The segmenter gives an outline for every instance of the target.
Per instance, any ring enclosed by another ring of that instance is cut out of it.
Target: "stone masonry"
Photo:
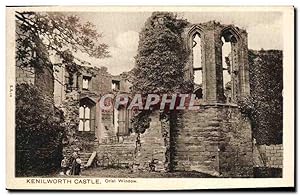
[[[19,84],[23,83],[34,84],[34,77],[35,79],[34,69],[32,68],[24,68],[16,67],[16,83]]]
[[[201,106],[200,111],[190,112],[192,111],[183,112],[177,116],[177,123],[171,127],[172,162],[173,170],[176,171],[196,171],[217,176],[232,177],[238,177],[251,176],[252,166],[252,137],[250,124],[247,119],[241,115],[238,108],[230,106]]]
[[[276,145],[258,145],[257,147],[264,165],[264,166],[268,167],[277,168],[282,168],[283,166],[283,146],[282,144],[278,144]]]

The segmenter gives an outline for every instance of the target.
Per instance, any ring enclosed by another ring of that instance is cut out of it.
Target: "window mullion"
[[[83,131],[85,131],[85,108],[87,107],[84,107],[83,118]]]

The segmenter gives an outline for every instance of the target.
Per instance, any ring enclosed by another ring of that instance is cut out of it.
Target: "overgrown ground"
[[[207,174],[205,174],[197,172],[175,172],[171,173],[155,172],[141,172],[143,171],[133,172],[128,169],[112,169],[114,168],[105,169],[97,167],[98,168],[92,168],[82,171],[81,177],[88,176],[94,177],[113,178],[188,178],[209,178],[214,177]]]
[[[88,177],[101,178],[216,178],[213,176],[195,171],[191,172],[170,172],[166,173],[162,172],[154,172],[140,171],[134,172],[129,169],[125,169],[107,168],[95,167],[97,168],[90,168],[82,171],[81,176],[70,176],[62,175],[56,172],[52,174],[48,175],[40,176],[38,177],[47,178],[55,177],[72,178],[84,178]],[[282,168],[273,168],[261,167],[259,168],[254,168],[254,178],[282,178]],[[28,177],[34,177],[29,175]]]
[[[108,178],[214,178],[214,176],[198,172],[154,172],[140,171],[134,172],[129,169],[125,169],[107,168],[95,167],[97,168],[90,168],[82,171],[80,176],[71,176],[61,175],[61,171],[60,173],[54,173],[49,175],[41,176],[39,176],[43,178],[60,177],[65,177],[63,178],[73,177],[71,178],[77,177],[82,178],[87,177]]]

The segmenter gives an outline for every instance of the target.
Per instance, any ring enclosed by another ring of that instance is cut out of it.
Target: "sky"
[[[103,36],[101,42],[105,43],[109,46],[109,50],[111,57],[102,59],[91,58],[84,54],[78,54],[78,56],[91,63],[92,66],[106,66],[111,74],[115,75],[131,70],[134,66],[134,57],[137,52],[139,38],[139,34],[147,18],[151,16],[151,12],[78,12],[73,14],[75,14],[81,18],[82,22],[86,22],[88,21],[94,24],[98,32],[102,33]],[[248,45],[249,49],[276,49],[283,50],[282,19],[281,13],[277,12],[184,12],[176,14],[181,18],[186,18],[191,23],[200,23],[215,20],[220,22],[223,24],[233,24],[238,27],[245,29],[248,33]]]

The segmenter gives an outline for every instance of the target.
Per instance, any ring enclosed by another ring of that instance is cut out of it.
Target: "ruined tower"
[[[195,111],[187,110],[180,113],[176,116],[177,121],[171,123],[171,159],[172,171],[197,171],[207,173],[218,176],[231,177],[248,177],[252,176],[253,168],[252,157],[252,138],[251,125],[249,119],[241,113],[238,104],[239,100],[250,95],[247,35],[246,31],[232,25],[223,25],[214,21],[198,24],[192,24],[187,27],[182,35],[185,40],[185,45],[190,52],[190,55],[185,67],[185,76],[186,80],[194,80],[194,92],[197,96],[198,102],[200,109]],[[229,45],[228,56],[225,56],[223,48],[225,44]],[[198,54],[194,53],[194,48],[200,45]]]

